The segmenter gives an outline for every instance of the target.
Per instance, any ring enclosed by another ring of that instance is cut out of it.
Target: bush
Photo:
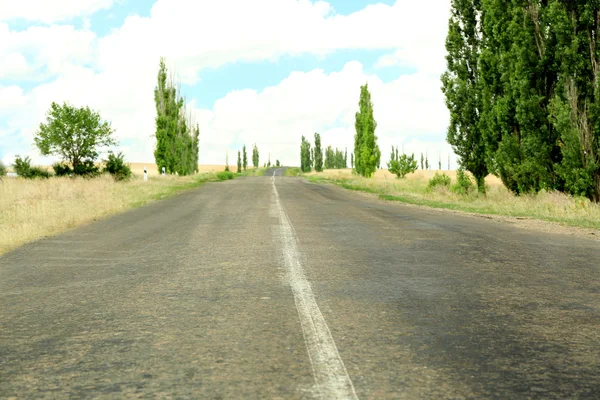
[[[1,160],[0,163],[0,177],[3,176],[5,176],[7,173],[7,168]]]
[[[51,173],[39,167],[32,167],[30,158],[26,156],[23,160],[20,156],[17,156],[15,160],[14,167],[16,173],[20,176],[27,179],[40,178],[49,178]]]
[[[399,178],[404,178],[407,174],[416,172],[417,167],[417,163],[415,159],[414,160],[414,155],[408,156],[406,154],[398,155],[398,148],[394,152],[394,148],[392,145],[392,152],[390,160],[387,164],[389,172],[393,173]]]
[[[111,174],[115,180],[119,181],[127,179],[131,177],[131,169],[129,165],[125,163],[124,158],[124,154],[120,153],[116,155],[110,152],[108,158],[105,162],[106,164],[102,172],[107,172]]]
[[[439,174],[437,171],[434,176],[429,181],[428,185],[428,189],[433,189],[437,187],[444,187],[449,188],[451,184],[451,178],[447,175],[445,173]]]
[[[227,171],[222,171],[217,173],[217,178],[222,181],[227,180],[234,179],[234,175],[231,171],[225,170]]]
[[[462,195],[467,195],[473,192],[476,187],[470,177],[466,174],[464,170],[460,169],[457,172],[457,183],[451,186],[451,191],[457,194]]]
[[[302,173],[301,169],[299,168],[293,167],[295,168],[289,168],[285,170],[284,175],[287,176],[293,176],[293,177],[297,176]]]
[[[99,176],[100,172],[99,168],[95,165],[93,161],[87,160],[77,165],[78,166],[73,169],[73,173],[76,175],[88,177],[92,177]]]
[[[56,163],[52,166],[56,176],[69,176],[73,174],[73,170],[70,167],[70,166],[64,163]]]

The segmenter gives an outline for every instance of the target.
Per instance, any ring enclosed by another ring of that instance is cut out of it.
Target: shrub
[[[76,175],[88,177],[94,177],[99,175],[101,170],[97,167],[92,160],[87,160],[77,165],[78,166],[73,169],[73,173]]]
[[[293,167],[295,168],[289,168],[285,170],[284,175],[287,176],[293,176],[293,177],[297,176],[302,173],[302,170],[299,168]]]
[[[433,189],[437,187],[444,187],[449,188],[451,184],[451,178],[447,175],[445,173],[439,174],[437,171],[434,176],[429,181],[428,185],[428,189]]]
[[[53,164],[53,169],[56,176],[69,176],[73,174],[73,172],[69,165],[65,163],[59,163],[61,162]]]
[[[107,172],[111,174],[115,180],[119,181],[127,179],[131,177],[131,169],[129,165],[125,163],[124,158],[124,154],[120,153],[116,155],[111,152],[110,154],[109,152],[108,159],[104,161],[106,162],[103,172]]]
[[[462,195],[467,195],[471,193],[475,190],[475,185],[469,176],[465,172],[464,170],[460,169],[457,172],[457,183],[451,186],[451,191],[457,194]]]
[[[49,178],[51,173],[39,167],[32,167],[30,157],[25,157],[24,159],[19,156],[17,156],[15,160],[14,167],[16,173],[20,176],[27,179],[40,178]]]
[[[222,181],[232,179],[234,178],[234,174],[230,171],[226,170],[227,171],[221,171],[217,173],[217,178]]]
[[[396,147],[395,151],[392,145],[392,151],[391,155],[390,160],[387,164],[389,172],[393,173],[399,178],[404,178],[407,174],[416,172],[417,167],[417,163],[415,159],[414,160],[414,155],[408,156],[406,154],[398,155],[398,150]]]
[[[0,163],[0,177],[3,176],[5,176],[7,173],[7,168],[1,160]]]

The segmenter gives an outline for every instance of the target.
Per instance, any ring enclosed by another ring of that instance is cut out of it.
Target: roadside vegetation
[[[492,215],[537,219],[559,223],[571,226],[595,229],[600,229],[600,205],[584,197],[575,197],[556,191],[541,191],[536,194],[515,195],[504,186],[499,178],[490,175],[485,179],[486,196],[478,192],[475,180],[470,173],[463,173],[459,171],[420,171],[407,175],[405,179],[397,179],[393,174],[383,170],[378,170],[371,179],[362,177],[347,169],[345,170],[328,170],[321,173],[314,172],[303,175],[310,181],[316,183],[333,183],[345,188],[374,194],[385,200],[395,201],[437,208]]]

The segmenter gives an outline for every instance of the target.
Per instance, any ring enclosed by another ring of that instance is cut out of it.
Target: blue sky
[[[304,0],[255,0],[250,8],[245,0],[199,1],[173,0],[56,0],[51,4],[36,0],[40,5],[31,9],[15,6],[0,17],[0,29],[5,23],[9,34],[0,45],[0,58],[13,63],[0,66],[0,103],[9,105],[0,115],[0,158],[8,162],[17,154],[27,154],[39,162],[51,162],[40,156],[32,144],[33,135],[51,101],[62,101],[91,106],[112,122],[123,150],[134,161],[152,161],[153,106],[150,101],[159,57],[168,53],[167,65],[175,65],[182,93],[196,107],[189,111],[201,127],[201,162],[216,164],[225,152],[234,153],[241,144],[254,142],[289,163],[294,163],[300,136],[320,132],[326,145],[351,147],[353,132],[353,119],[360,85],[368,82],[372,89],[382,154],[390,144],[405,143],[409,151],[450,152],[444,140],[447,115],[439,89],[439,75],[443,70],[443,44],[448,5],[445,0],[434,0],[429,4],[405,0],[330,0],[326,8],[323,2]],[[428,15],[427,25],[415,19],[414,15]],[[25,60],[30,72],[19,66],[20,59]],[[273,40],[272,32],[278,32],[282,40]],[[171,47],[174,41],[185,45]]]

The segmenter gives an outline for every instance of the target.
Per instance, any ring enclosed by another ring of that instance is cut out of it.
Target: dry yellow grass
[[[583,198],[574,198],[559,192],[541,192],[536,195],[528,195],[516,196],[506,189],[499,178],[491,175],[486,178],[488,188],[486,197],[475,193],[467,196],[463,196],[453,193],[446,188],[439,188],[429,191],[427,187],[429,179],[434,176],[437,171],[425,171],[419,170],[403,179],[398,179],[386,170],[378,170],[372,180],[353,175],[350,169],[344,170],[327,170],[320,173],[313,172],[307,175],[311,178],[333,180],[349,188],[373,192],[388,198],[392,197],[409,203],[470,212],[515,217],[526,217],[562,223],[571,226],[600,229],[600,205]],[[439,171],[451,177],[452,183],[456,182],[456,171]]]
[[[52,235],[110,214],[116,213],[198,183],[198,178],[190,177],[150,177],[146,183],[139,175],[126,182],[115,182],[109,175],[93,179],[73,178],[55,178],[44,180],[27,180],[16,178],[5,178],[0,184],[0,255],[22,244],[45,236]]]

